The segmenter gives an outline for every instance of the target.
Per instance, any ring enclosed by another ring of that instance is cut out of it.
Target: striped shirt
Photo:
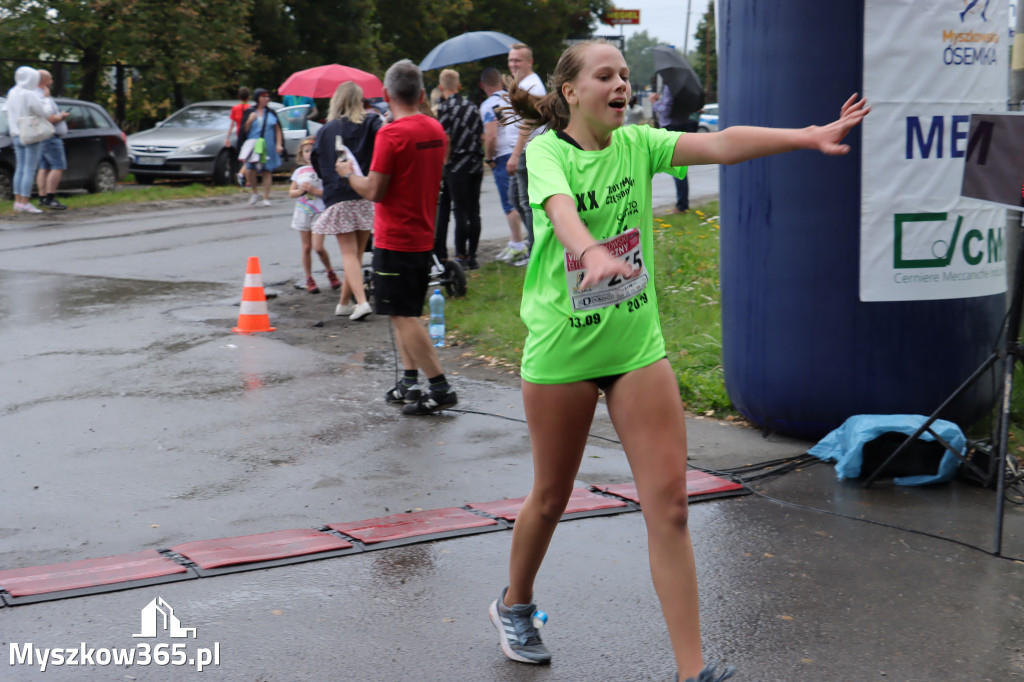
[[[483,125],[479,110],[475,105],[458,94],[454,94],[441,102],[438,107],[438,119],[449,137],[451,153],[445,171],[453,173],[482,173],[482,164],[483,152],[482,143]]]

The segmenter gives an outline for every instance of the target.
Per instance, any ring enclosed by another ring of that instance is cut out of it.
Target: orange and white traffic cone
[[[242,297],[238,325],[232,331],[242,334],[273,331],[276,329],[270,326],[267,306],[258,258],[249,256]]]

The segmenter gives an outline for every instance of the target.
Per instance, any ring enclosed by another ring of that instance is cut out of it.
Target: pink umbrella
[[[335,64],[331,64],[303,70],[293,73],[277,90],[280,95],[293,95],[320,98],[331,97],[339,85],[345,82],[354,82],[362,88],[365,98],[383,97],[383,87],[379,78],[373,74],[351,67]]]

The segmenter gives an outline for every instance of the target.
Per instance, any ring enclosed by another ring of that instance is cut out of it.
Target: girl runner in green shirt
[[[654,173],[668,171],[680,176],[688,165],[733,163],[799,149],[814,149],[833,156],[850,152],[841,140],[870,110],[855,94],[842,107],[839,119],[827,125],[793,130],[736,126],[714,133],[689,135],[632,127],[622,128],[631,92],[627,63],[615,46],[598,41],[573,45],[563,53],[552,76],[549,94],[541,99],[510,86],[510,103],[526,126],[550,128],[529,146],[530,202],[535,214],[535,242],[524,286],[521,314],[528,329],[523,364],[523,398],[532,445],[535,479],[517,518],[512,535],[509,586],[488,609],[506,656],[525,663],[547,663],[551,657],[534,625],[533,585],[549,542],[568,502],[581,461],[600,390],[606,393],[607,407],[633,473],[648,533],[651,573],[667,625],[679,677],[696,682],[722,682],[735,671],[703,665],[696,572],[689,528],[686,483],[687,454],[684,412],[676,379],[664,352],[654,290],[650,180]]]

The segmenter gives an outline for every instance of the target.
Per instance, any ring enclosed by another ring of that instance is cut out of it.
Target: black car
[[[61,178],[59,190],[78,189],[84,188],[91,192],[113,191],[118,181],[128,173],[129,162],[125,134],[119,129],[110,115],[99,105],[81,100],[57,97],[55,101],[60,110],[71,112],[66,121],[69,132],[62,138],[67,159],[67,168]],[[15,155],[5,107],[5,98],[0,97],[0,199],[10,199],[13,195],[13,176],[15,168]]]

